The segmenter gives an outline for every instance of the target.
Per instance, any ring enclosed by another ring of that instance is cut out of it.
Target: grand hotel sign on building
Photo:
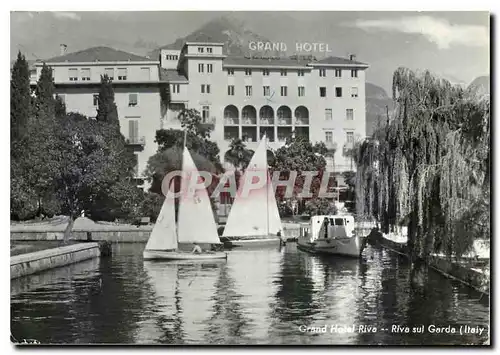
[[[317,53],[326,53],[331,52],[327,43],[317,42],[296,42],[293,49],[297,52],[301,52],[310,53],[314,52]],[[287,52],[288,48],[287,44],[284,42],[249,42],[249,49],[253,51],[272,51]]]

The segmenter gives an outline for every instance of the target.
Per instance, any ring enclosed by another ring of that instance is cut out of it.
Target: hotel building
[[[330,57],[320,60],[301,58],[271,58],[229,57],[223,54],[223,43],[211,43],[207,40],[183,44],[182,48],[161,49],[159,61],[104,47],[92,48],[78,52],[65,54],[66,46],[61,46],[61,56],[44,61],[54,70],[56,90],[66,103],[67,111],[77,111],[90,117],[96,117],[97,97],[101,75],[106,74],[113,78],[115,96],[122,132],[137,155],[137,176],[141,184],[148,158],[156,153],[155,133],[157,129],[180,128],[179,113],[183,108],[193,108],[199,111],[205,123],[214,127],[210,138],[218,144],[222,161],[233,138],[242,138],[249,149],[255,150],[258,140],[266,133],[269,151],[275,150],[284,145],[286,138],[293,134],[305,136],[312,142],[325,142],[328,148],[335,150],[334,158],[327,159],[329,170],[338,173],[354,169],[352,160],[344,153],[353,146],[355,141],[364,139],[366,135],[365,96],[365,71],[369,65],[357,61],[353,55],[349,58]],[[42,63],[37,63],[33,84],[40,73]]]

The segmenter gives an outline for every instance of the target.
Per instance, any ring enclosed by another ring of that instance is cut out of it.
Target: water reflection
[[[12,333],[16,339],[30,338],[45,343],[57,343],[214,344],[457,344],[481,343],[488,336],[420,333],[392,333],[392,325],[415,327],[422,325],[487,326],[489,319],[488,299],[469,289],[430,271],[426,288],[415,290],[410,286],[408,265],[405,260],[380,248],[367,247],[361,259],[356,259],[314,256],[298,251],[292,242],[280,250],[274,248],[230,252],[227,261],[190,264],[142,261],[142,244],[119,244],[114,246],[112,259],[91,260],[31,277],[14,280],[11,284],[11,299]],[[352,325],[377,327],[377,332],[331,332],[331,326],[343,327]],[[310,333],[302,331],[306,327],[325,327],[329,330],[325,333]]]

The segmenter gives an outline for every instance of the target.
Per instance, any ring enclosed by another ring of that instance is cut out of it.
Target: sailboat
[[[209,247],[215,244],[220,244],[217,228],[206,189],[195,190],[191,188],[186,194],[181,194],[179,205],[179,213],[177,227],[175,221],[175,200],[171,191],[168,192],[161,209],[155,225],[143,253],[144,259],[185,260],[224,259],[228,256],[223,252],[203,252],[198,254],[179,250],[180,245],[200,244],[201,247]],[[184,145],[182,167],[183,171],[191,173],[191,179],[198,181],[200,175],[186,146]],[[181,180],[181,191],[185,191],[189,184],[186,178]]]
[[[282,226],[272,184],[269,175],[267,161],[266,136],[260,142],[241,180],[238,193],[231,208],[225,228],[221,239],[224,241],[225,246],[232,247],[270,245],[279,245],[281,239],[277,234],[282,232]],[[247,194],[242,194],[245,184],[250,183],[254,176],[265,179],[266,183],[262,188],[258,189],[252,190]]]

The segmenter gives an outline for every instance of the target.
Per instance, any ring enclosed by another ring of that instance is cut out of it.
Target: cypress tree
[[[98,100],[97,116],[96,117],[97,121],[110,124],[115,126],[119,128],[119,121],[117,109],[114,99],[114,91],[112,85],[112,80],[106,75],[101,76],[101,83]]]
[[[28,64],[25,58],[26,57],[19,52],[18,53],[17,59],[13,67],[11,77],[11,135],[12,143],[14,143],[25,131],[30,112],[30,93],[29,70]]]
[[[38,119],[54,119],[55,115],[56,100],[55,99],[55,87],[52,74],[52,69],[44,63],[41,72],[35,91],[35,98],[34,102],[35,106],[35,117]]]
[[[56,95],[55,102],[55,116],[58,118],[62,118],[66,116],[66,108],[65,104],[61,98],[60,96]]]

